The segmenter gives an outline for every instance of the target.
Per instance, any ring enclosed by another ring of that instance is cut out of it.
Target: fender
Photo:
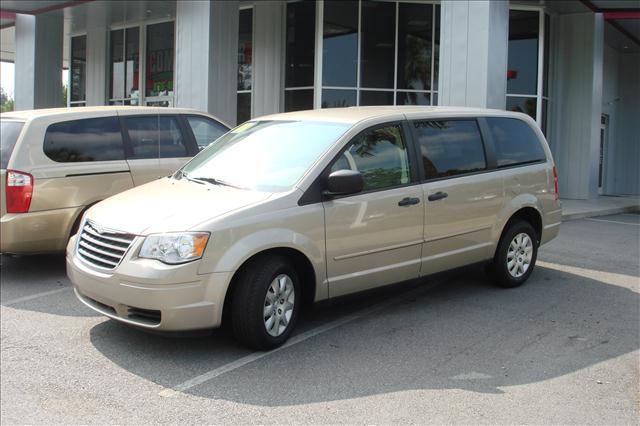
[[[326,273],[324,237],[319,244],[308,236],[285,228],[260,229],[241,238],[225,249],[213,266],[212,272],[235,272],[250,258],[269,249],[286,248],[295,250],[303,254],[310,262],[314,270],[316,285],[315,301],[328,298],[328,285],[326,281]]]
[[[524,193],[516,196],[503,206],[496,216],[496,222],[492,230],[491,240],[494,242],[490,248],[491,252],[491,256],[493,256],[498,243],[506,225],[510,218],[519,210],[529,207],[535,209],[543,220],[542,210],[539,199],[528,193]]]

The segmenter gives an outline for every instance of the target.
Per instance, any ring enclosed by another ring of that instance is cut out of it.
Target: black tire
[[[253,260],[240,271],[231,303],[231,319],[234,335],[239,342],[252,349],[261,350],[268,350],[282,345],[289,337],[296,324],[302,300],[301,287],[298,275],[295,269],[287,258],[282,256],[264,256]],[[294,295],[293,312],[286,328],[282,334],[275,336],[268,333],[264,319],[265,298],[273,280],[281,274],[288,275],[293,283]]]
[[[505,288],[513,288],[522,285],[529,277],[534,269],[536,260],[539,243],[537,235],[534,229],[527,221],[517,220],[510,223],[507,228],[504,230],[495,253],[493,260],[489,262],[486,269],[489,276],[496,285]],[[521,233],[526,234],[530,239],[532,243],[532,253],[531,260],[527,269],[521,276],[517,277],[510,273],[507,263],[507,258],[512,240]]]

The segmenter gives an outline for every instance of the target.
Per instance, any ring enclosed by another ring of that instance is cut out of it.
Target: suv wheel
[[[495,283],[499,286],[509,288],[516,287],[524,283],[529,277],[533,270],[537,256],[538,242],[536,233],[530,224],[524,221],[516,221],[511,224],[503,234],[498,245],[493,261],[487,267],[490,277],[494,279]]]
[[[270,256],[256,259],[241,271],[232,300],[232,323],[235,337],[243,344],[253,349],[266,350],[282,345],[289,337],[296,323],[301,303],[300,285],[298,275],[287,259],[279,256]]]

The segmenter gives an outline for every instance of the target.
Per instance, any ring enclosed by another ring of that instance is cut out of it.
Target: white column
[[[552,138],[554,142],[554,152],[559,178],[560,197],[574,199],[587,199],[597,195],[597,186],[599,155],[600,121],[602,110],[603,56],[604,24],[602,14],[590,13],[560,15],[558,24],[557,61],[553,76],[558,81],[553,96],[556,104],[552,121]]]
[[[285,11],[286,3],[279,1],[260,1],[255,3],[254,10],[253,85],[253,116],[257,117],[262,115],[280,112],[283,108],[284,66],[285,44],[284,36],[285,32]]]
[[[16,50],[15,73],[15,110],[22,110],[63,106],[62,80],[63,50],[63,16],[52,16],[45,14],[36,16],[16,14],[15,36]]]
[[[439,80],[439,105],[480,107],[504,109],[506,104],[506,79],[508,44],[509,1],[472,0],[443,0],[441,4]]]
[[[93,2],[86,5],[87,9],[87,20],[86,77],[86,100],[88,106],[98,106],[107,104],[107,92],[109,85],[108,60],[109,62],[108,41],[109,32],[106,21],[108,16],[107,3],[103,2]]]
[[[188,0],[176,2],[175,97],[175,106],[194,108],[209,112],[231,125],[236,124],[237,104],[237,59],[239,8],[239,1],[219,1],[209,2]]]

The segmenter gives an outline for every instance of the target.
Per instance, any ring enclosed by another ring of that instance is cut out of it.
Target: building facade
[[[62,105],[61,68],[69,68],[67,106],[119,104],[189,107],[207,111],[233,125],[265,114],[304,109],[366,105],[441,105],[481,107],[514,110],[531,115],[546,134],[558,165],[560,191],[563,198],[586,199],[599,195],[640,195],[640,42],[634,32],[640,22],[640,10],[635,2],[581,1],[471,1],[463,0],[241,1],[114,1],[36,2],[6,0],[2,6],[3,39],[7,31],[14,31],[13,57],[2,57],[16,62],[15,103],[17,110]]]

